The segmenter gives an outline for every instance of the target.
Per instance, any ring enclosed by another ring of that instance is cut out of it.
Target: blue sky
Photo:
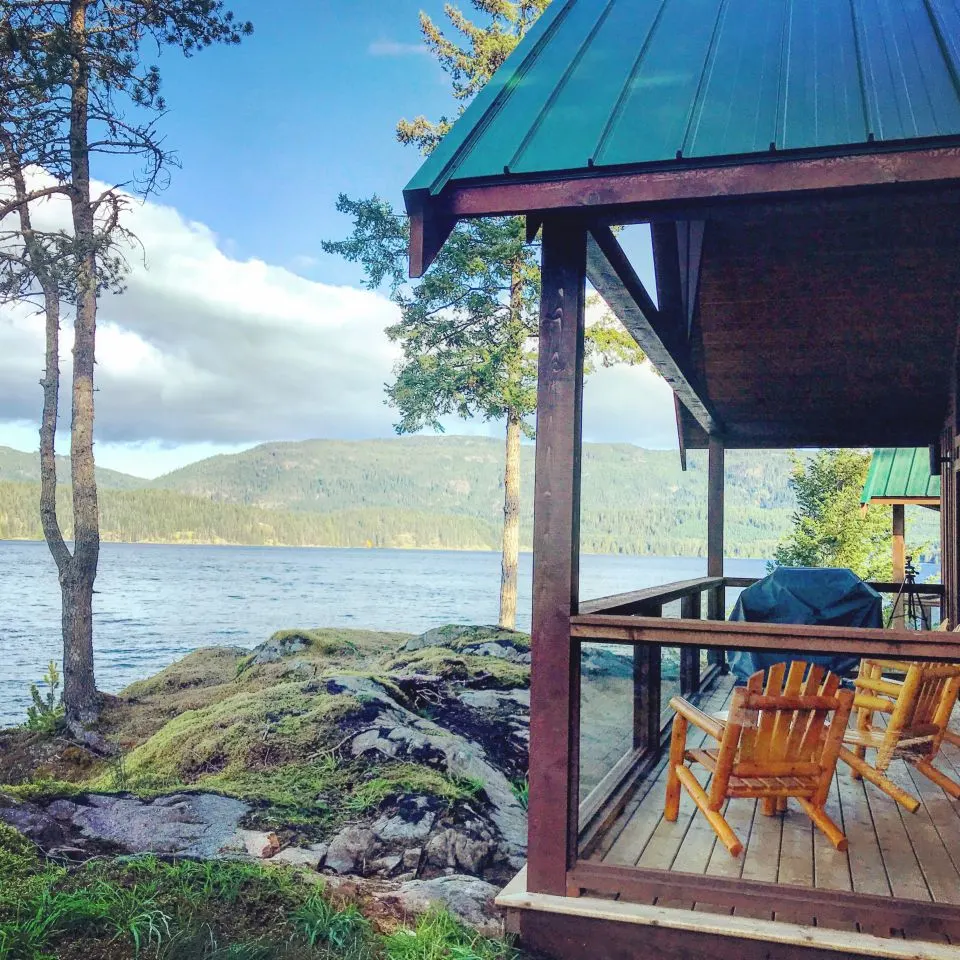
[[[320,251],[320,240],[342,237],[349,225],[333,208],[339,191],[362,197],[377,193],[399,204],[402,189],[422,160],[415,148],[398,144],[393,132],[398,119],[423,114],[432,118],[450,111],[452,103],[445,74],[421,44],[418,19],[420,8],[442,18],[442,3],[404,0],[283,0],[262,13],[264,4],[246,0],[233,6],[237,13],[254,21],[256,33],[243,47],[211,50],[188,61],[165,55],[161,61],[166,93],[173,110],[164,124],[184,163],[161,198],[188,217],[215,226],[229,252],[243,258],[252,256],[295,266],[315,279],[334,283],[358,281],[358,269]]]
[[[213,453],[235,451],[259,442],[320,437],[355,438],[390,436],[395,417],[385,404],[383,391],[398,353],[382,332],[397,316],[384,296],[362,290],[359,269],[321,251],[321,241],[346,236],[351,224],[334,210],[339,192],[362,198],[375,193],[400,206],[402,189],[422,160],[416,149],[398,144],[394,131],[400,117],[455,115],[448,79],[420,42],[419,8],[443,22],[443,4],[437,0],[283,0],[275,3],[235,0],[236,15],[254,20],[255,34],[238,47],[209,49],[188,60],[166,51],[158,59],[169,109],[159,126],[181,162],[166,190],[130,210],[128,225],[140,237],[146,257],[133,256],[127,293],[101,300],[98,343],[97,458],[102,465],[150,477]],[[598,371],[587,386],[584,427],[587,440],[617,440],[661,447],[676,445],[670,389],[648,369],[620,369]],[[43,342],[40,319],[10,308],[0,311],[0,444],[35,450]],[[67,210],[54,199],[35,215],[55,226],[66,224]],[[499,424],[451,421],[448,431],[500,434]],[[641,274],[651,280],[651,261],[644,243],[629,242]],[[93,170],[103,180],[126,180],[131,170],[114,165]],[[68,414],[61,415],[61,449],[67,450]],[[69,358],[68,328],[60,352]]]

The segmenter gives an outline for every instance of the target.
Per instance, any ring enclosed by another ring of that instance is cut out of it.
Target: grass
[[[430,960],[514,960],[520,955],[505,941],[477,936],[444,912],[429,913],[411,930],[399,927],[395,919],[380,920],[375,926],[354,903],[335,902],[323,889],[293,870],[229,861],[163,861],[151,856],[92,861],[71,871],[46,863],[31,844],[10,828],[0,827],[0,960],[132,960]]]
[[[317,893],[308,899],[294,914],[293,921],[298,931],[311,947],[328,947],[342,957],[361,956],[369,952],[369,945],[372,939],[372,927],[354,903],[339,908]]]
[[[529,804],[529,780],[527,776],[522,779],[515,780],[511,784],[511,788],[516,798],[523,809],[527,811]]]
[[[391,960],[517,960],[521,955],[506,941],[482,937],[466,929],[445,911],[433,911],[422,916],[413,930],[399,930],[386,937],[384,946],[387,958]]]

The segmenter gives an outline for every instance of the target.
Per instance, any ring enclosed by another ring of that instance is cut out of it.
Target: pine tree
[[[892,576],[890,513],[882,509],[860,510],[860,499],[872,456],[870,451],[846,450],[820,450],[806,462],[795,457],[790,485],[797,497],[797,509],[793,519],[793,530],[777,547],[773,566],[845,567],[851,569],[863,579],[886,581]]]
[[[527,243],[523,218],[494,218],[458,224],[423,281],[411,286],[406,280],[407,221],[382,199],[354,200],[341,195],[337,209],[353,220],[353,233],[347,240],[324,243],[324,249],[363,265],[371,289],[387,284],[402,313],[399,322],[388,329],[389,338],[400,344],[404,355],[387,390],[390,403],[399,410],[398,433],[441,428],[441,418],[451,415],[504,422],[506,431],[500,608],[499,625],[513,628],[516,620],[518,559],[520,539],[520,452],[522,435],[532,435],[529,419],[535,410],[537,313],[540,288],[538,245]],[[450,39],[427,14],[420,14],[421,30],[426,44],[450,78],[454,100],[462,109],[493,75],[551,0],[470,0],[485,22],[477,24],[449,3],[444,11],[458,39]],[[643,362],[643,353],[621,326],[605,317],[589,334],[604,362]],[[448,116],[434,122],[422,116],[398,123],[397,138],[429,155],[453,123]]]
[[[44,535],[57,566],[62,593],[65,721],[75,736],[87,739],[100,711],[93,664],[92,601],[100,548],[99,508],[94,459],[94,371],[98,295],[107,290],[121,292],[131,236],[122,223],[132,187],[97,186],[94,160],[123,154],[135,160],[142,173],[132,190],[146,196],[164,179],[173,160],[156,129],[156,120],[165,110],[158,69],[144,60],[144,47],[173,46],[189,55],[214,43],[236,43],[251,30],[214,0],[0,0],[0,302],[38,305],[45,319],[46,349],[40,441],[41,471],[40,513]],[[69,548],[57,513],[55,446],[60,389],[59,342],[61,317],[67,309],[73,312],[74,339],[72,384],[71,465],[74,549]],[[37,211],[56,197],[68,201],[71,229],[43,231]]]

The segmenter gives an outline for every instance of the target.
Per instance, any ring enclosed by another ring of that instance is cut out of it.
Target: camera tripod
[[[921,591],[916,582],[917,570],[913,565],[911,556],[906,556],[904,579],[893,601],[893,606],[887,622],[887,628],[891,627],[903,602],[902,615],[904,625],[912,624],[913,629],[930,629],[930,624],[928,616],[921,599]]]

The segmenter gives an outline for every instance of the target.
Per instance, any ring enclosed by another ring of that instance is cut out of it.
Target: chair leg
[[[786,813],[788,808],[788,798],[785,796],[777,798],[776,813],[782,814]]]
[[[726,846],[732,856],[738,857],[743,850],[743,846],[734,832],[720,812],[710,809],[708,796],[691,771],[684,766],[674,768],[682,784],[706,818],[722,843]]]
[[[960,746],[960,735],[949,728],[944,733],[944,740],[956,746]]]
[[[668,772],[664,812],[665,819],[674,823],[678,819],[681,787],[677,774],[677,769],[683,767],[688,723],[684,717],[678,714],[674,718],[671,735],[671,741],[668,765]]]
[[[839,757],[850,766],[852,772],[858,773],[900,804],[913,813],[920,807],[920,801],[915,797],[899,787],[886,777],[846,748],[840,748]]]
[[[769,817],[775,816],[777,812],[777,803],[778,801],[776,797],[765,797],[760,799],[760,807],[762,815]]]
[[[928,760],[916,760],[913,764],[920,772],[955,799],[960,799],[960,785],[937,769]]]
[[[860,760],[865,762],[866,752],[866,748],[862,746],[856,746],[853,751],[854,755]],[[850,772],[851,779],[858,780],[862,779],[862,774],[857,770],[851,767]]]
[[[807,799],[798,797],[797,801],[803,810],[823,833],[837,850],[842,852],[847,850],[848,844],[847,839],[839,827],[826,813],[824,809],[815,806]]]

